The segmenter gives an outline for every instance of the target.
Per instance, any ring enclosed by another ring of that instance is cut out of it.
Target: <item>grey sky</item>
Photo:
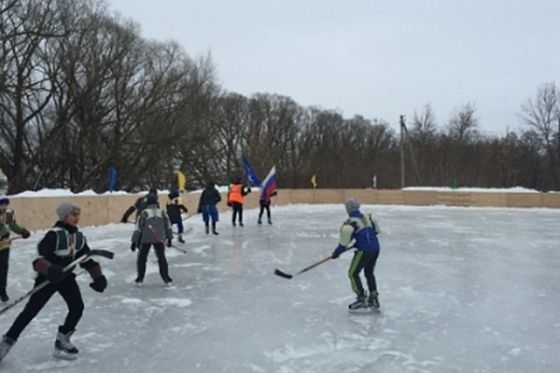
[[[106,0],[111,8],[141,24],[143,36],[150,39],[177,40],[192,57],[211,52],[221,84],[225,89],[247,95],[258,92],[276,93],[289,96],[304,106],[314,105],[341,111],[346,118],[359,113],[367,118],[381,118],[395,124],[401,112],[411,118],[414,110],[421,111],[426,103],[432,104],[439,125],[446,122],[453,111],[466,103],[475,103],[482,130],[492,134],[503,134],[506,128],[515,129],[521,125],[519,118],[520,106],[527,98],[535,96],[538,87],[544,82],[559,81],[560,51],[558,40],[560,33],[560,1],[485,1],[481,0],[459,1],[427,0],[423,1],[289,0]]]

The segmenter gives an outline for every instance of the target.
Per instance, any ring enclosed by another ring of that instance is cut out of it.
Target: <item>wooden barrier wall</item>
[[[494,193],[415,191],[359,189],[281,189],[277,197],[273,197],[273,205],[343,203],[347,198],[354,197],[364,204],[392,204],[426,206],[430,205],[516,207],[560,208],[560,193]],[[49,228],[56,220],[55,208],[62,202],[73,202],[82,208],[81,226],[102,225],[119,222],[125,210],[134,203],[136,199],[144,194],[132,195],[70,196],[66,197],[12,197],[10,207],[15,210],[17,219],[23,225],[32,230]],[[182,198],[190,213],[196,213],[200,193],[186,193]],[[246,198],[245,208],[258,208],[258,193],[251,193]],[[224,200],[218,205],[221,211],[228,209],[225,202],[226,196],[222,195]],[[167,195],[161,193],[159,197],[163,206],[168,199]]]

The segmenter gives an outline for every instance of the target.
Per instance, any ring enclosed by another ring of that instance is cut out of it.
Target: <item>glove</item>
[[[20,234],[22,238],[27,239],[31,235],[29,231],[25,229],[24,229],[21,234]]]
[[[100,277],[97,277],[93,282],[88,285],[94,290],[101,293],[106,289],[107,285],[107,281],[104,275]]]
[[[132,242],[130,248],[130,249],[133,253],[136,249],[136,243],[134,242]]]
[[[198,214],[202,213],[202,208],[198,208],[197,211]]]
[[[46,276],[50,283],[55,283],[59,282],[63,280],[66,274],[63,272],[63,268],[59,265],[53,264],[48,268]]]
[[[332,260],[333,259],[337,259],[346,249],[347,248],[341,245],[338,245],[336,249],[335,249],[331,255]]]
[[[172,239],[167,239],[167,247],[171,247],[172,245]]]
[[[128,221],[124,216],[121,220],[121,223],[128,223]]]

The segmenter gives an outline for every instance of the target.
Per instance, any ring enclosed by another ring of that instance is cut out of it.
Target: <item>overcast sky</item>
[[[106,0],[111,9],[140,23],[143,37],[160,40],[177,40],[193,58],[211,52],[220,82],[225,89],[249,96],[258,92],[275,93],[291,97],[300,104],[338,110],[347,118],[359,114],[369,118],[381,118],[396,124],[401,113],[411,118],[414,111],[422,111],[425,104],[431,104],[440,125],[446,122],[453,111],[467,103],[475,104],[482,129],[489,134],[503,134],[507,128],[516,129],[520,127],[520,105],[530,97],[534,97],[539,86],[546,82],[560,82],[560,1],[514,0],[489,1],[415,0],[404,1],[346,0]]]

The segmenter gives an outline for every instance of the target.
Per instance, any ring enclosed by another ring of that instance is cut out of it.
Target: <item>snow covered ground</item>
[[[346,274],[350,253],[288,281],[273,275],[275,267],[292,273],[330,254],[337,242],[338,227],[345,216],[343,205],[292,205],[273,209],[274,226],[256,224],[257,210],[246,211],[245,228],[232,228],[229,214],[223,214],[218,237],[206,236],[198,217],[187,220],[187,227],[194,227],[187,240],[188,256],[169,248],[170,274],[177,286],[166,290],[157,272],[154,253],[150,254],[144,289],[134,288],[135,256],[128,248],[132,224],[84,228],[92,248],[110,248],[117,254],[113,261],[102,260],[109,287],[102,295],[89,289],[87,275],[79,276],[87,307],[73,340],[82,351],[78,361],[55,361],[51,356],[56,329],[67,311],[61,298],[56,295],[24,332],[18,342],[0,366],[1,372],[322,372],[559,372],[558,347],[560,343],[560,249],[560,210],[382,206],[367,206],[362,210],[374,212],[380,218],[382,252],[376,271],[380,288],[381,313],[366,315],[349,315],[346,306],[353,300]],[[8,293],[14,299],[31,288],[32,280],[31,262],[40,232],[35,232],[30,240],[13,242]],[[5,332],[20,310],[21,305],[0,317],[0,332]]]

